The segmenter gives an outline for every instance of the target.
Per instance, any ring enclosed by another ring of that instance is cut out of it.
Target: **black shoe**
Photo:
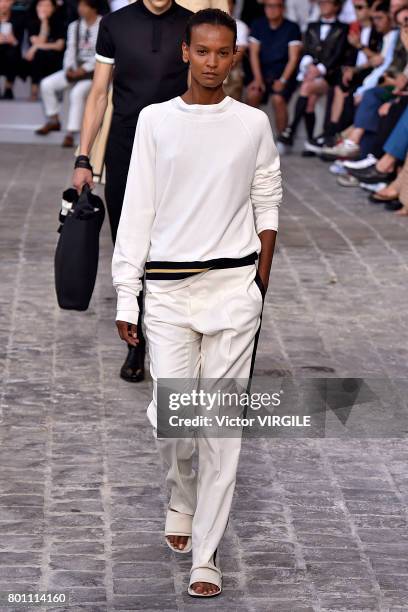
[[[279,135],[277,140],[283,144],[287,145],[288,146],[293,146],[293,139],[292,128],[288,127]]]
[[[6,88],[4,91],[2,98],[2,99],[7,100],[13,100],[14,98],[14,94],[12,89],[10,88]]]
[[[135,383],[143,381],[145,377],[144,360],[145,362],[145,340],[143,339],[137,347],[128,344],[128,355],[120,371],[120,377],[129,382],[135,382]]]
[[[397,199],[393,200],[392,200],[385,203],[385,210],[392,211],[396,211],[402,208],[403,206],[399,200]]]
[[[349,174],[357,178],[360,182],[369,184],[373,184],[383,182],[388,183],[395,179],[395,172],[391,172],[387,173],[380,172],[376,169],[375,165],[362,169],[347,169]]]

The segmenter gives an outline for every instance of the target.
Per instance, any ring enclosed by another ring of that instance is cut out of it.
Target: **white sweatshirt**
[[[118,295],[117,314],[116,319],[136,324],[138,319],[137,297],[141,289],[146,261],[191,262],[222,258],[236,258],[260,251],[261,243],[258,234],[264,230],[278,230],[278,210],[282,197],[280,163],[269,120],[265,113],[226,96],[220,103],[208,105],[188,104],[179,97],[144,108],[140,114],[136,130],[123,205],[112,262],[113,283]]]

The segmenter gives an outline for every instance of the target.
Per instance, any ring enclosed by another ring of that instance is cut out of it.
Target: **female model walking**
[[[118,294],[116,323],[122,339],[137,346],[138,297],[146,270],[145,322],[153,384],[153,399],[147,411],[167,473],[167,482],[171,490],[165,529],[166,541],[173,550],[182,553],[193,551],[188,593],[193,596],[213,596],[221,593],[222,579],[217,550],[227,525],[235,483],[242,437],[157,438],[157,379],[250,379],[264,298],[268,283],[278,225],[278,210],[282,198],[280,164],[268,118],[262,111],[245,105],[225,95],[222,85],[232,66],[236,45],[236,23],[228,14],[216,9],[205,9],[190,17],[182,47],[183,59],[191,67],[191,85],[185,93],[166,102],[150,105],[141,111],[136,131],[125,194],[112,263],[113,281]],[[193,470],[192,461],[196,447],[199,455],[198,474]]]

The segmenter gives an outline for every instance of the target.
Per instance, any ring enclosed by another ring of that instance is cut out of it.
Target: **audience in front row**
[[[30,45],[24,56],[26,71],[26,75],[31,76],[31,99],[35,101],[38,97],[38,88],[42,79],[63,67],[62,66],[66,34],[66,27],[62,18],[61,12],[58,10],[56,0],[35,0],[28,23],[28,33]]]
[[[348,25],[341,22],[336,18],[341,8],[341,0],[319,0],[321,17],[319,22],[311,23],[306,30],[304,41],[304,55],[300,63],[297,78],[301,85],[293,119],[289,126],[278,138],[281,143],[288,146],[292,146],[297,129],[303,117],[304,119],[309,143],[314,141],[315,117],[315,109],[318,98],[328,93],[330,86],[334,86],[340,69],[345,64],[348,47]]]
[[[58,131],[62,128],[59,116],[59,103],[58,96],[70,87],[69,102],[69,108],[67,124],[67,133],[63,142],[64,147],[74,147],[74,134],[80,130],[86,98],[91,87],[95,61],[95,49],[100,19],[99,10],[99,0],[79,0],[78,7],[78,12],[80,19],[71,23],[68,28],[67,46],[63,60],[63,68],[40,81],[41,97],[44,105],[47,122],[35,132],[39,135],[46,135],[53,131]]]
[[[300,123],[304,120],[307,138],[302,154],[331,160],[330,171],[335,174],[340,185],[349,187],[360,186],[371,191],[370,202],[384,204],[387,210],[395,210],[400,215],[408,216],[408,0],[363,0],[285,0],[229,0],[229,12],[237,18],[237,53],[234,66],[225,83],[226,93],[253,106],[272,106],[280,153],[292,151]],[[89,90],[93,71],[95,42],[101,14],[106,12],[106,0],[72,0],[32,0],[26,17],[14,7],[12,0],[0,0],[0,75],[4,80],[3,99],[12,99],[15,76],[31,79],[31,99],[37,99],[40,90],[47,122],[36,132],[41,136],[61,129],[60,100],[62,92],[69,90],[69,111],[64,146],[73,146],[75,133],[79,130],[85,99]],[[319,98],[324,99],[325,113],[322,134],[316,134],[316,106]],[[72,21],[78,11],[80,19]],[[296,95],[293,106],[288,103]]]
[[[13,9],[13,0],[0,0],[0,75],[5,77],[5,82],[4,91],[2,95],[2,99],[13,99],[13,84],[20,71],[21,57],[21,47],[23,39],[25,25],[23,15]]]

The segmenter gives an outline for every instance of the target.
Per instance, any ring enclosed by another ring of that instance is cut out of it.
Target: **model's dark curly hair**
[[[233,45],[236,46],[237,32],[236,20],[227,13],[219,9],[203,9],[193,14],[188,21],[185,32],[184,40],[188,46],[191,44],[191,36],[193,28],[202,24],[207,24],[219,26],[224,26],[230,30],[233,33],[234,37]]]

